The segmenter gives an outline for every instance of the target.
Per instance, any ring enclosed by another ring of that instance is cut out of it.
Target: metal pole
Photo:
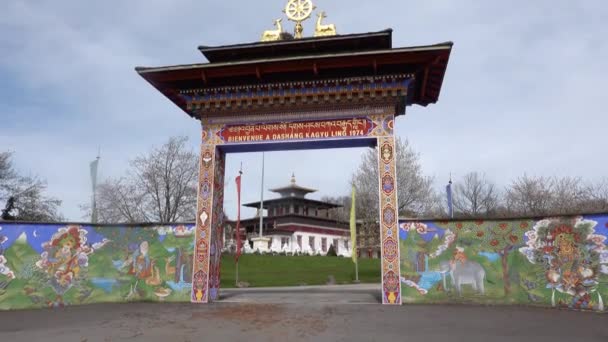
[[[238,288],[239,280],[238,264],[238,260],[236,263],[236,277],[235,286],[237,286]],[[238,249],[238,246],[237,247]]]
[[[355,262],[356,274],[356,278],[355,282],[358,283],[359,283],[358,267],[358,258],[356,264]]]
[[[261,194],[260,209],[259,214],[260,218],[259,227],[259,237],[263,237],[263,202],[264,182],[264,160],[265,156],[263,151],[262,158],[262,169],[261,190]]]

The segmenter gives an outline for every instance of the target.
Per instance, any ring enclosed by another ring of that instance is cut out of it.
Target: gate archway
[[[400,267],[395,159],[394,122],[396,116],[404,114],[407,105],[417,104],[425,106],[437,101],[453,43],[404,48],[392,48],[392,30],[382,32],[214,47],[198,47],[210,63],[151,68],[136,67],[138,73],[183,110],[202,124],[197,219],[191,301],[202,304],[217,299],[220,283],[220,265],[225,157],[226,153],[373,146],[378,146],[381,255],[383,304],[401,304],[400,287]]]

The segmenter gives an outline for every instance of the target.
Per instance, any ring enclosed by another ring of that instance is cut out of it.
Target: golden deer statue
[[[325,13],[326,12],[319,12],[314,35],[315,37],[326,36],[332,36],[337,35],[337,33],[336,28],[334,24],[330,24],[326,25],[322,24],[322,20],[327,17]]]
[[[281,39],[281,35],[283,31],[281,23],[282,19],[277,19],[274,24],[277,28],[274,30],[270,30],[264,31],[263,35],[261,40],[262,42],[277,41]]]

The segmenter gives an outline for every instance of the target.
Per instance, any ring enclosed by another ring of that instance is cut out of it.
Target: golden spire
[[[303,31],[304,29],[302,23],[307,19],[311,18],[312,14],[316,7],[311,0],[289,0],[283,11],[289,20],[295,22],[294,36],[292,38],[289,33],[283,32],[283,27],[281,23],[282,19],[276,19],[274,23],[276,29],[264,31],[261,40],[262,42],[275,41],[286,39],[299,39],[303,38]],[[319,12],[316,23],[314,37],[327,36],[331,36],[336,35],[336,28],[334,24],[322,24],[323,19],[327,17],[325,12]]]
[[[294,32],[294,38],[298,39],[302,38],[303,29],[302,22],[310,18],[314,9],[317,8],[313,5],[312,0],[289,0],[284,10],[284,12],[287,16],[289,20],[294,21],[296,24]]]

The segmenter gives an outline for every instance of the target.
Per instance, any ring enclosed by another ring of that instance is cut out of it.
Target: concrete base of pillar
[[[271,250],[268,248],[268,244],[271,240],[270,238],[264,237],[257,237],[251,239],[253,243],[253,250],[256,251],[263,253],[269,252]]]

